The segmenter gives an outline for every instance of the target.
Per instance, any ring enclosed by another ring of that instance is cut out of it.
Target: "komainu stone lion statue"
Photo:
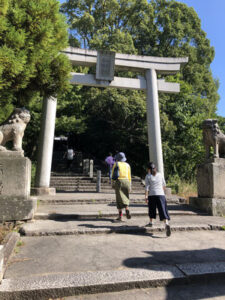
[[[210,158],[210,148],[213,147],[213,156],[214,158],[225,157],[225,136],[221,131],[219,128],[217,120],[213,119],[208,119],[204,120],[202,125],[203,131],[203,140],[206,151],[206,158]]]
[[[1,124],[0,125],[0,151],[7,151],[7,149],[3,146],[9,141],[13,141],[13,146],[12,150],[17,151],[19,151],[23,152],[22,145],[22,141],[24,134],[25,129],[27,125],[30,120],[30,112],[24,108],[15,108],[13,112],[6,121],[5,121]]]

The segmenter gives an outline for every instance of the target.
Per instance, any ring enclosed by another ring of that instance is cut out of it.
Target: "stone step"
[[[63,180],[78,180],[82,181],[84,180],[88,181],[92,181],[96,182],[96,177],[91,178],[88,176],[79,176],[73,175],[75,176],[57,176],[51,177],[51,182],[52,180],[54,181],[58,181],[56,182]],[[142,180],[138,178],[132,178],[132,183],[138,183],[142,184]],[[104,182],[108,182],[109,178],[107,177],[101,177],[101,181]]]
[[[38,199],[41,204],[58,204],[62,205],[65,204],[93,204],[97,205],[100,204],[104,204],[115,203],[115,193],[113,189],[109,190],[111,191],[106,191],[98,193],[96,191],[84,192],[74,192],[74,191],[62,193],[58,192],[54,195],[38,195]],[[131,205],[136,203],[139,204],[145,204],[143,191],[138,192],[132,191],[130,194],[130,201]],[[185,199],[179,196],[173,194],[168,196],[167,197],[167,203],[174,204],[186,204]]]
[[[154,287],[196,283],[211,284],[212,280],[220,280],[225,278],[225,248],[223,231],[207,230],[197,231],[173,231],[170,237],[166,239],[165,232],[140,232],[117,234],[88,235],[36,236],[21,237],[21,245],[11,258],[0,287],[0,299],[8,300],[21,299],[54,299],[69,296],[96,293],[104,293],[112,291],[119,291],[138,288]],[[204,221],[200,218],[200,223],[208,224],[219,223],[219,219],[206,216]],[[197,225],[196,220],[180,219],[184,226],[192,223]],[[58,222],[58,226],[65,225],[69,222]],[[75,221],[70,224],[73,230]],[[93,222],[96,227],[102,224]],[[200,299],[194,297],[188,298],[184,299]],[[205,292],[200,296],[206,296]],[[223,218],[219,218],[221,223]],[[215,294],[223,296],[225,294]],[[40,229],[45,230],[44,226]],[[147,296],[151,298],[152,294]],[[89,221],[86,225],[90,225]],[[52,226],[56,226],[55,222]]]
[[[79,182],[73,181],[64,181],[60,182],[54,182],[56,183],[52,182],[50,184],[51,186],[55,185],[56,186],[67,186],[72,185],[76,186],[74,185],[85,186],[95,186],[96,188],[96,182],[92,182],[80,181]],[[136,187],[144,189],[144,186],[140,184],[136,183],[135,183],[131,186],[133,187],[131,188]],[[101,183],[101,187],[112,187],[111,184],[107,183]]]
[[[124,216],[124,221],[119,223],[114,222],[117,215],[112,213],[106,214],[99,210],[98,214],[88,213],[83,214],[75,213],[68,214],[53,212],[48,214],[43,212],[41,212],[36,216],[35,221],[24,224],[20,229],[20,233],[27,236],[38,236],[61,235],[105,234],[114,233],[140,234],[160,232],[164,231],[164,223],[156,220],[153,227],[145,226],[148,224],[149,220],[147,215],[139,215],[131,211],[132,218],[128,221]],[[183,211],[170,211],[171,223],[171,228],[172,232],[189,231],[222,230],[224,225],[224,219],[217,217],[213,217],[202,215],[198,215],[194,213],[190,213]]]
[[[80,192],[95,192],[97,191],[96,187],[91,187],[73,186],[64,186],[60,187],[55,187],[57,192],[64,192],[62,191],[69,192]],[[112,188],[103,187],[105,188],[101,188],[101,192],[106,193],[104,192],[108,193],[112,192]],[[131,193],[138,193],[143,194],[143,190],[137,188],[133,188]]]
[[[86,220],[96,218],[94,219],[108,218],[110,217],[115,218],[119,215],[118,214],[115,210],[115,212],[107,212],[103,211],[86,213],[82,212],[70,213],[57,213],[53,211],[54,212],[46,213],[36,213],[34,218],[36,219],[34,220],[45,220],[49,219],[60,220],[60,219],[65,220]],[[182,210],[170,210],[170,214],[171,216],[180,215],[188,215],[192,216],[193,215],[197,215],[198,213],[190,211]],[[141,217],[145,216],[145,217],[149,216],[147,211],[135,211],[131,213],[133,217]]]
[[[93,186],[92,184],[88,185],[73,184],[63,185],[52,185],[51,183],[50,187],[52,187],[56,188],[57,191],[70,191],[82,189],[84,191],[92,191],[96,192],[97,187],[96,187],[95,183]],[[144,193],[144,189],[143,187],[135,186],[133,188],[132,186],[132,191],[143,193]],[[101,191],[102,189],[104,193],[106,189],[108,191],[113,191],[112,187],[109,185],[102,185],[101,187]]]
[[[166,268],[162,265],[152,267],[150,270],[146,269],[124,270],[96,271],[90,272],[43,274],[39,275],[8,279],[3,279],[0,289],[0,297],[5,300],[20,299],[27,299],[31,300],[42,299],[54,299],[68,296],[114,292],[123,290],[140,289],[155,287],[171,286],[171,284],[179,286],[196,283],[209,282],[213,280],[221,280],[225,275],[225,263],[219,261],[211,263],[194,263],[180,264],[173,266],[167,266]]]
[[[56,213],[71,214],[71,212],[77,214],[78,212],[82,214],[85,213],[93,213],[98,215],[99,211],[107,213],[117,212],[116,204],[115,199],[111,203],[99,204],[94,201],[90,204],[86,205],[82,204],[72,205],[73,204],[68,205],[64,204],[65,205],[49,204],[43,205],[39,205],[37,210],[35,214],[42,213],[52,213],[52,212]],[[183,204],[178,204],[168,203],[168,210],[171,211],[184,211],[188,213],[195,214],[204,214],[199,211],[195,209],[192,209],[189,205]],[[147,204],[143,201],[142,203],[138,202],[131,202],[129,206],[133,213],[137,213],[136,212],[144,214],[148,212],[148,208]],[[205,212],[204,215],[206,214]]]
[[[98,198],[95,194],[95,197],[90,196],[90,197],[85,199],[79,196],[76,197],[72,196],[76,193],[66,193],[67,197],[48,198],[39,198],[39,202],[44,205],[49,205],[54,204],[61,205],[76,204],[80,204],[84,205],[89,204],[107,204],[114,203],[115,205],[115,195],[111,193],[111,190],[108,194],[104,195],[105,194],[95,193],[100,195],[99,196]],[[131,193],[130,196],[130,206],[134,205],[135,204],[141,204],[146,205],[143,195],[143,193]],[[173,197],[169,197],[168,199],[167,197],[167,203],[170,204],[185,204],[185,199]],[[78,195],[83,194],[81,193],[77,193]],[[102,196],[104,197],[99,197]]]
[[[78,188],[80,189],[63,190],[59,189],[60,190],[56,189],[57,192],[64,193],[92,193],[97,191],[93,189],[82,189]],[[131,193],[136,194],[140,194],[142,193],[138,190],[135,190]],[[109,193],[112,191],[107,189],[106,189],[102,191],[104,191],[104,193]]]
[[[67,186],[72,185],[89,186],[96,186],[97,183],[92,181],[89,182],[85,181],[62,181],[58,182],[50,182],[50,185],[53,186]],[[134,183],[133,185],[132,183],[132,187],[137,187],[143,189],[144,189],[144,187],[143,185],[138,183]],[[110,183],[106,182],[102,182],[101,185],[101,187],[107,186],[108,187],[112,187],[112,185]]]
[[[115,197],[114,195],[111,197],[101,198],[97,199],[93,199],[90,197],[89,199],[75,198],[77,199],[72,198],[62,199],[59,198],[55,199],[38,199],[42,206],[43,205],[49,205],[53,204],[58,205],[73,205],[79,204],[77,205],[83,204],[81,205],[96,204],[94,205],[103,204],[110,204],[114,203],[115,205]],[[132,199],[133,194],[130,194],[130,206],[131,208],[133,204],[141,204],[146,205],[145,201],[143,200],[143,196],[139,196],[141,197],[139,198]],[[167,203],[170,204],[180,204],[185,203],[183,199],[169,198],[167,198]]]

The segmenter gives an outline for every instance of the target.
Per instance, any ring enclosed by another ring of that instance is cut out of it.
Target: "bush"
[[[184,198],[188,201],[190,196],[197,196],[197,185],[196,181],[192,181],[192,182],[182,180],[176,176],[176,177],[171,178],[168,182],[167,186],[171,188],[172,189],[172,193],[174,193]]]

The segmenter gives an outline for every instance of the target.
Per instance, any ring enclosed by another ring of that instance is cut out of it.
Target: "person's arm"
[[[130,192],[132,188],[131,175],[131,169],[129,164],[128,167],[128,177],[130,184]]]
[[[148,179],[146,174],[145,181],[145,202],[148,203],[148,196],[149,188],[149,184]]]
[[[129,164],[128,169],[128,178],[130,182],[131,185],[131,169]]]
[[[116,165],[116,164],[115,162],[112,168],[112,174],[111,172],[113,178],[113,173]],[[111,180],[114,181],[113,179]]]
[[[166,183],[164,178],[162,176],[162,184],[164,192],[165,194],[166,190]]]
[[[67,154],[67,151],[66,151],[63,156],[63,158],[65,158]]]
[[[145,202],[148,203],[148,190],[145,190]]]

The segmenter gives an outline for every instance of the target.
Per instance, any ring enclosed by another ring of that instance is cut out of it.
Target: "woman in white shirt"
[[[165,192],[164,192],[166,185],[165,181],[161,173],[157,172],[156,168],[154,164],[150,162],[148,166],[148,173],[145,178],[145,200],[147,204],[148,202],[149,213],[150,223],[146,226],[152,227],[153,225],[152,220],[157,218],[156,217],[156,208],[158,209],[159,217],[160,217],[160,221],[164,221],[167,236],[171,236],[171,231],[169,223],[170,218],[168,213],[167,204],[165,196]]]

